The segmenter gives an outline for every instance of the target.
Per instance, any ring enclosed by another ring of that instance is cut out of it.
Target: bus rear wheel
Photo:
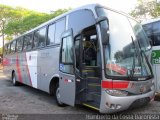
[[[55,97],[57,105],[61,107],[65,107],[66,105],[60,101],[60,92],[59,83],[57,83],[55,89]]]
[[[17,86],[18,85],[18,81],[17,83],[15,72],[13,73],[12,74],[12,82],[14,86]]]

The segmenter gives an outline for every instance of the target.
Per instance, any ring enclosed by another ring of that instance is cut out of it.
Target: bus
[[[98,4],[92,4],[77,8],[55,18],[23,34],[5,45],[5,53],[3,62],[4,66],[4,73],[11,78],[13,85],[17,85],[18,83],[22,83],[49,93],[55,96],[56,101],[59,106],[63,106],[67,105],[74,106],[80,104],[91,108],[97,110],[101,113],[113,113],[125,110],[131,108],[143,106],[153,100],[154,96],[154,87],[153,74],[148,56],[151,50],[151,46],[143,30],[141,25],[132,18],[125,14]]]
[[[144,22],[142,22],[143,29],[144,29],[147,35],[150,39],[152,42],[152,60],[153,70],[155,74],[154,73],[155,79],[155,84],[156,84],[155,88],[156,92],[160,92],[160,73],[159,75],[160,71],[160,18],[156,18],[154,19],[148,20]]]

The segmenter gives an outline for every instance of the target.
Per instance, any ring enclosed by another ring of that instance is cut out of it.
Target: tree
[[[68,11],[70,9],[60,9],[56,11],[53,13],[48,14],[46,13],[42,13],[34,11],[33,11],[19,7],[13,8],[9,6],[3,5],[0,4],[0,37],[3,36],[5,36],[5,40],[11,40],[15,37],[43,23],[59,15]],[[1,54],[3,50],[3,46],[1,49],[0,47],[0,54]]]
[[[62,10],[60,10],[62,9],[58,10],[51,14],[41,13],[33,11],[30,11],[29,14],[28,14],[21,19],[18,19],[13,21],[9,21],[5,28],[4,32],[8,35],[13,35],[18,36],[18,35],[23,33],[43,23],[63,13],[69,10],[66,9]]]
[[[154,0],[155,1],[151,0],[137,0],[138,2],[137,6],[133,9],[135,10],[132,10],[130,14],[132,14],[130,15],[141,21],[142,20],[150,18],[154,18],[159,16],[160,14],[160,4],[156,4],[158,3]]]
[[[6,38],[10,38],[12,36],[9,36],[9,35],[5,33],[5,29],[7,26],[9,22],[22,19],[24,16],[25,15],[29,14],[29,12],[26,12],[26,9],[18,7],[17,8],[13,8],[5,5],[1,5],[0,3],[0,24],[1,22],[0,27],[0,35],[1,37],[3,32],[3,34]]]
[[[0,36],[2,36],[3,31],[5,23],[6,23],[6,20],[11,18],[12,14],[8,14],[12,11],[12,8],[8,6],[2,5],[0,5]]]
[[[24,16],[20,19],[13,20],[8,22],[4,30],[4,33],[11,36],[17,36],[27,31],[28,30],[29,30],[35,27],[45,21],[44,17],[48,15],[46,14],[39,13],[33,12],[29,12],[31,13],[27,15],[25,16]]]
[[[13,8],[5,5],[1,5],[0,3],[0,24],[3,18],[4,22],[4,26],[3,27],[1,23],[0,26],[0,37],[2,32],[5,34],[5,40],[9,40],[16,36],[17,36],[39,25],[61,14],[69,10],[70,9],[60,9],[56,11],[55,12],[50,14],[33,11],[19,7]]]

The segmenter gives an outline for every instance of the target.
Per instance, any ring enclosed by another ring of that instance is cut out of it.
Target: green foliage
[[[48,20],[49,19],[46,19],[48,15],[46,14],[37,13],[33,13],[31,12],[30,14],[25,16],[21,19],[13,20],[14,21],[9,21],[4,30],[4,33],[8,35],[18,35],[23,33],[26,32],[26,31],[31,29]]]
[[[8,19],[12,18],[12,17],[14,13],[13,12],[13,8],[12,8],[8,6],[2,5],[0,3],[0,20],[5,19],[3,18]]]
[[[16,19],[13,21],[9,21],[4,31],[6,34],[11,35],[16,35],[21,34],[41,24],[61,14],[67,11],[66,9],[64,10],[58,10],[51,14],[41,13],[33,11],[28,11],[28,10],[24,12],[24,14],[21,13],[22,17],[23,15],[22,19],[20,16],[21,19]]]
[[[60,9],[56,11],[53,13],[48,14],[46,13],[41,13],[34,11],[29,10],[19,7],[13,8],[8,6],[2,5],[0,3],[0,37],[2,32],[4,32],[5,36],[5,40],[9,40],[15,36],[19,35],[41,24],[63,13],[68,11],[70,9]],[[2,19],[4,22],[4,27],[2,27]]]
[[[6,40],[10,41],[13,40],[13,36],[8,35],[5,37],[5,41]]]
[[[152,0],[137,0],[138,2],[137,6],[134,8],[135,9],[131,11],[130,15],[134,17],[139,20],[147,19],[150,18],[154,18],[160,16],[160,4],[158,4],[157,5],[156,0],[152,1],[154,0],[150,1]]]

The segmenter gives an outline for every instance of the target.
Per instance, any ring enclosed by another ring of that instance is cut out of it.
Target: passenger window
[[[154,38],[153,42],[154,47],[155,46],[159,46],[160,44],[160,22],[157,22],[153,23],[153,40]]]
[[[16,51],[19,52],[23,51],[22,50],[23,43],[23,39],[21,38],[20,37],[17,41]]]
[[[33,42],[33,48],[37,48],[38,47],[38,43],[39,39],[38,41],[39,37],[39,31],[37,31],[34,33]]]
[[[73,37],[69,36],[65,38],[63,38],[62,54],[62,63],[73,63],[73,53],[72,49],[73,45],[72,42],[72,38]]]
[[[27,50],[31,50],[32,48],[32,34],[28,35],[27,36],[27,40],[28,38],[27,43]]]
[[[15,52],[16,40],[14,40],[11,44],[11,53],[14,53]]]
[[[60,20],[56,22],[56,26],[55,39],[55,43],[60,43],[61,36],[62,34],[65,30],[65,19],[61,19],[63,20]]]
[[[150,36],[152,33],[152,24],[147,24],[142,26],[144,27],[143,28],[147,35],[148,36]]]
[[[160,22],[156,22],[154,23],[153,24],[153,32],[154,34],[159,33],[160,33]]]
[[[7,54],[8,48],[8,44],[6,44],[4,48],[4,53]]]
[[[54,40],[55,30],[55,24],[51,24],[53,25],[49,25],[48,32],[47,45],[53,45],[54,44]]]
[[[33,49],[32,48],[32,34],[27,34],[29,35],[24,36],[24,45],[23,49],[24,51],[29,50]]]
[[[61,58],[60,69],[62,72],[73,74],[73,42],[71,34],[70,36],[64,37],[62,40],[61,54]]]
[[[45,42],[46,32],[46,28],[46,27],[39,30],[39,36],[38,39],[39,37],[38,47],[44,47],[45,46]]]
[[[11,44],[10,42],[8,45],[8,48],[7,53],[9,54],[11,52],[10,48]]]
[[[156,34],[152,37],[154,38],[153,45],[154,46],[159,46],[160,44],[160,35],[158,34]]]
[[[23,41],[23,51],[26,51],[27,49],[27,37],[25,35],[23,38],[24,43]]]

